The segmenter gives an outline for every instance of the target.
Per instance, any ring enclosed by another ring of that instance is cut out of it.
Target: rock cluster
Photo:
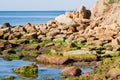
[[[103,22],[102,19],[104,18],[102,17],[98,17],[103,13],[98,12],[97,11],[97,7],[99,8],[98,4],[92,12],[92,15],[91,12],[91,11],[86,9],[84,6],[80,7],[77,11],[71,12],[66,12],[66,13],[55,18],[55,20],[51,20],[49,21],[45,24],[31,24],[29,23],[23,26],[19,26],[11,27],[12,26],[8,23],[3,24],[3,25],[0,30],[0,39],[8,40],[17,39],[35,38],[36,39],[46,37],[50,39],[59,39],[69,41],[86,42],[89,44],[93,44],[97,45],[108,44],[114,47],[115,48],[119,49],[120,47],[120,37],[119,39],[120,31],[120,25],[115,22],[110,22],[110,24],[103,24],[104,20]],[[97,17],[97,19],[89,18],[92,16],[92,18],[94,14],[94,18]],[[105,6],[102,2],[101,5],[102,3],[104,7]],[[99,4],[101,3],[99,2],[98,2]],[[119,9],[119,8],[120,7],[116,8]],[[98,14],[96,13],[100,13]],[[102,23],[100,22],[102,21]]]

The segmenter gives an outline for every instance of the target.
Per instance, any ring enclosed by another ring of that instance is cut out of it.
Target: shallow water
[[[26,65],[33,63],[33,62],[26,61],[20,60],[6,61],[1,58],[0,59],[0,78],[2,78],[8,75],[15,76],[16,77],[15,80],[32,80],[30,79],[23,79],[19,77],[15,74],[14,73],[12,69],[15,68]],[[55,79],[56,80],[65,80],[61,77],[60,73],[62,69],[63,71],[63,68],[51,68],[43,67],[39,66],[38,69],[38,77],[35,79],[31,79],[34,80],[44,80],[48,77],[51,77]],[[89,72],[91,72],[93,70],[89,68],[83,69],[85,68],[80,69],[82,70],[82,73]]]

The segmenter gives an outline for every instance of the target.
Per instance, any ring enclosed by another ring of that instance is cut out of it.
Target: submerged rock
[[[35,64],[29,64],[31,65],[23,66],[18,68],[14,68],[13,70],[18,76],[26,78],[33,77],[37,77],[38,75],[38,66]]]
[[[44,80],[55,80],[52,78],[47,78]]]

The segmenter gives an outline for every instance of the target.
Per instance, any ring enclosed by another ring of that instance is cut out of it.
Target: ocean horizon
[[[4,23],[9,23],[13,26],[19,25],[23,25],[27,23],[38,24],[46,23],[46,22],[55,18],[55,17],[65,13],[67,11],[0,11],[0,25],[2,25]]]

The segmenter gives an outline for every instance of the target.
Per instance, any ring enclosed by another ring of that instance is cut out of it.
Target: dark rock
[[[0,51],[1,51],[5,49],[5,45],[4,44],[0,44]]]
[[[8,23],[4,23],[1,28],[4,29],[2,28],[7,28],[12,26]]]

